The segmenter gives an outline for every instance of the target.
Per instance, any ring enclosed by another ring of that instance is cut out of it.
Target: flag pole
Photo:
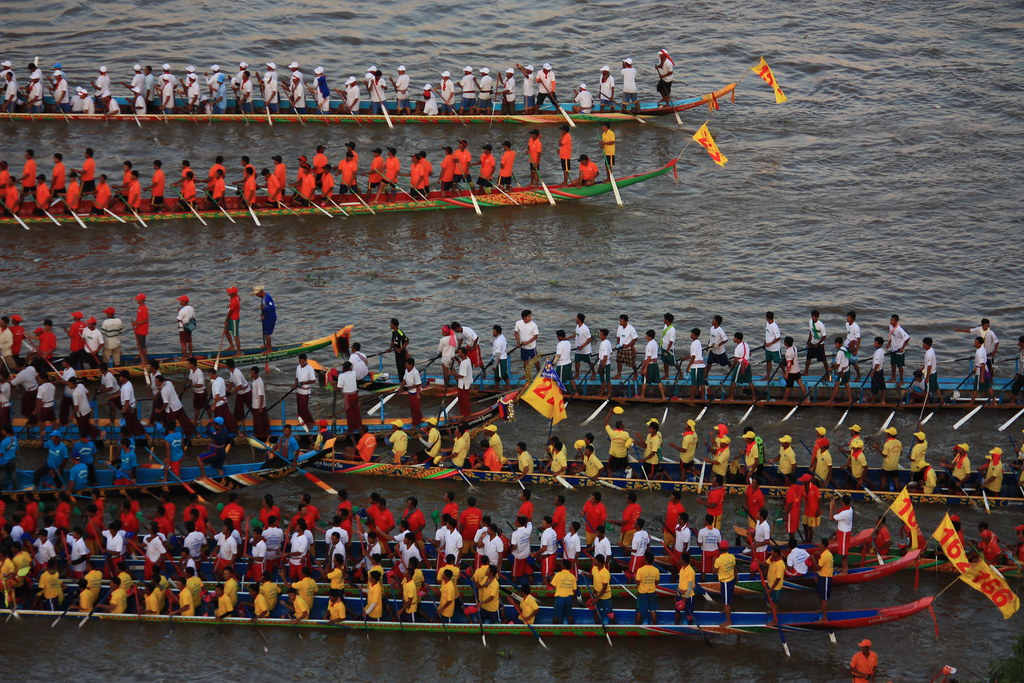
[[[690,134],[687,141],[682,149],[676,158],[678,160],[682,155],[685,150],[693,140],[693,136],[698,129],[699,131],[701,127],[706,126],[710,119],[708,119],[700,126],[696,129],[694,134]]]

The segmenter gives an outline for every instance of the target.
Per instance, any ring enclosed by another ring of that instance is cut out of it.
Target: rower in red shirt
[[[804,487],[798,482],[792,482],[787,490],[784,504],[785,520],[785,527],[790,539],[795,540],[800,526],[801,518],[801,506],[804,493]]]
[[[525,517],[531,524],[533,520],[534,506],[531,500],[532,496],[532,492],[528,489],[521,491],[521,498],[522,502],[517,513],[517,517]]]
[[[171,522],[172,528],[176,521],[177,509],[176,505],[171,500],[170,494],[164,491],[160,496],[161,503],[165,510],[165,514]]]
[[[70,530],[70,523],[72,511],[72,507],[69,501],[67,494],[61,493],[58,497],[60,501],[56,507],[54,514],[53,524],[58,529],[66,532]]]
[[[552,521],[552,527],[556,533],[559,543],[566,536],[566,516],[565,499],[564,495],[558,494],[556,497],[555,507],[551,515]]]
[[[459,519],[459,506],[455,499],[455,494],[448,490],[445,494],[444,499],[445,503],[442,509],[441,517],[447,515],[455,519]]]
[[[422,536],[423,530],[426,526],[425,517],[422,512],[418,507],[418,499],[414,497],[407,498],[407,505],[402,515],[402,519],[408,523],[410,532],[414,535],[418,546],[422,546],[423,537]]]
[[[752,528],[755,527],[758,520],[760,510],[764,508],[765,502],[764,492],[759,489],[759,480],[755,477],[751,477],[745,492],[746,503],[746,507],[748,515],[748,526]]]
[[[804,528],[804,539],[806,543],[812,543],[814,529],[818,527],[820,523],[821,508],[820,505],[820,489],[813,483],[811,475],[806,473],[799,478],[804,486],[804,492],[803,496],[804,508],[802,521]]]
[[[173,517],[169,516],[165,507],[161,505],[157,507],[157,514],[153,520],[157,524],[159,532],[163,534],[169,538],[174,535],[174,528]]]
[[[879,519],[879,522],[873,534],[873,544],[878,554],[883,558],[887,558],[892,541],[890,533],[885,523],[886,519],[886,515],[882,514]]]
[[[984,521],[978,523],[980,535],[980,539],[977,545],[983,554],[986,561],[990,564],[999,564],[1003,555],[1003,551],[999,543],[998,536],[988,528],[988,523]]]
[[[714,518],[713,525],[721,532],[722,517],[724,510],[724,503],[726,492],[724,485],[724,478],[720,475],[715,475],[713,486],[710,488],[706,497],[698,497],[697,502],[703,505],[707,508],[707,514]]]
[[[514,168],[516,153],[512,148],[512,144],[509,140],[502,143],[503,150],[500,159],[498,182],[499,186],[506,188],[510,188],[513,180]]]
[[[582,512],[585,522],[586,546],[591,546],[596,536],[598,527],[604,525],[607,521],[607,511],[605,505],[601,500],[602,496],[600,491],[591,492],[590,498],[583,505]]]
[[[543,148],[539,129],[530,130],[527,148],[531,177],[530,186],[539,185],[541,181],[539,174],[540,164],[540,158]]]
[[[395,519],[393,513],[387,506],[387,502],[385,498],[381,497],[378,502],[378,509],[377,528],[382,534],[389,535],[395,529],[396,525]]]
[[[44,327],[36,329],[37,339],[37,349],[38,357],[52,361],[57,347],[56,335],[52,330],[52,324],[48,320],[44,322]]]
[[[458,518],[458,528],[463,540],[462,554],[468,557],[474,546],[474,540],[482,522],[483,513],[476,505],[476,498],[470,495],[467,499],[467,506]]]
[[[131,511],[130,504],[126,502],[122,507],[122,509],[119,514],[119,521],[120,519],[122,529],[127,533],[137,533],[139,526],[139,522],[136,514]]]
[[[220,520],[230,519],[233,523],[235,530],[244,528],[243,523],[246,517],[245,509],[237,502],[237,494],[233,492],[229,494],[229,502],[221,509]]]
[[[274,502],[272,494],[266,494],[263,499],[259,513],[259,518],[263,528],[269,527],[269,518],[272,516],[280,520],[281,518],[281,510]]]
[[[673,490],[667,503],[663,526],[665,548],[671,547],[674,543],[675,530],[678,523],[679,516],[687,511],[681,500],[681,493],[677,490]]]
[[[36,183],[34,191],[34,198],[36,206],[34,213],[38,216],[44,215],[44,212],[48,212],[49,204],[51,196],[51,192],[49,187],[45,181],[45,175],[39,174],[36,179]]]
[[[611,523],[621,527],[620,545],[628,552],[632,551],[631,544],[632,538],[635,533],[635,524],[642,514],[642,508],[637,502],[637,494],[631,490],[627,495],[628,502],[624,509],[622,519],[619,521],[612,520]]]
[[[11,325],[9,326],[12,336],[11,352],[13,356],[20,356],[22,344],[26,334],[25,330],[21,323],[23,319],[20,315],[16,314],[11,316]]]
[[[208,519],[208,511],[205,505],[198,502],[198,495],[193,493],[189,495],[190,504],[183,510],[183,518],[187,520],[191,519],[192,510],[198,510],[200,518],[204,521]]]

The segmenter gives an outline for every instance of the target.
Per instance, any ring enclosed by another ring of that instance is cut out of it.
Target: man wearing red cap
[[[804,505],[802,520],[804,528],[804,540],[807,544],[813,541],[813,537],[814,529],[820,525],[821,506],[820,499],[820,489],[813,482],[810,474],[805,473],[799,479],[804,488],[804,493],[803,497]]]
[[[234,350],[237,355],[241,355],[242,349],[239,336],[240,300],[237,287],[233,286],[226,289],[226,293],[229,295],[229,303],[224,325],[224,333],[227,337],[228,343],[228,351]]]
[[[873,683],[876,679],[876,673],[878,665],[878,659],[877,654],[871,651],[872,642],[868,638],[859,642],[860,651],[854,654],[850,662],[850,673],[853,683]]]
[[[12,340],[11,353],[15,360],[20,360],[21,348],[25,336],[25,332],[24,328],[21,324],[23,319],[20,315],[16,314],[11,316],[11,323],[10,328],[12,335]]]
[[[73,321],[71,325],[65,330],[69,338],[70,355],[69,357],[73,368],[77,370],[83,368],[87,362],[88,356],[84,349],[84,341],[82,337],[82,331],[87,327],[83,320],[83,314],[79,311],[75,311],[70,315]]]
[[[147,362],[147,337],[149,329],[149,312],[146,303],[146,295],[143,293],[138,293],[134,298],[138,305],[135,321],[131,323],[133,328],[138,348],[140,363],[145,366]]]
[[[186,295],[182,295],[177,298],[179,305],[179,309],[176,317],[176,321],[179,333],[179,337],[182,353],[182,358],[187,360],[193,353],[192,333],[196,326],[196,317],[195,310],[190,304],[190,298]]]
[[[37,352],[34,357],[44,359],[47,361],[52,361],[57,346],[56,337],[52,330],[52,321],[46,318],[42,327],[35,330]]]
[[[115,317],[115,311],[114,307],[107,307],[103,312],[107,317],[100,326],[100,330],[103,335],[103,349],[102,356],[104,361],[116,367],[120,365],[121,357],[121,341],[120,336],[123,332],[123,323],[119,318]]]

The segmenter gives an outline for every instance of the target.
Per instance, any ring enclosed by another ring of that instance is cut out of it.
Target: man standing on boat
[[[239,330],[240,310],[240,300],[237,287],[231,286],[225,290],[229,297],[228,310],[225,319],[223,336],[227,336],[228,346],[227,352],[234,350],[236,355],[241,355],[242,349],[240,342]]]
[[[260,306],[260,317],[261,321],[264,345],[264,353],[269,355],[272,351],[272,337],[277,321],[277,310],[273,298],[265,290],[264,284],[253,286],[252,295],[259,297],[261,301]]]
[[[633,60],[630,58],[623,59],[621,72],[622,78],[622,92],[623,96],[622,105],[624,111],[630,108],[635,112],[639,112],[638,89],[636,80],[637,76],[637,71],[633,65]]]
[[[658,52],[659,62],[655,68],[659,78],[657,85],[657,91],[661,96],[660,105],[668,107],[671,102],[671,89],[674,76],[674,62],[667,51],[663,49]]]
[[[968,333],[981,338],[983,342],[989,373],[991,376],[992,367],[999,344],[999,340],[991,326],[988,318],[982,318],[980,322],[980,326],[971,328],[956,328],[952,331],[962,333]]]
[[[298,364],[296,370],[296,377],[293,387],[296,391],[296,400],[297,416],[302,420],[308,423],[313,423],[313,417],[309,409],[309,400],[312,386],[317,383],[315,371],[307,362],[307,357],[305,353],[298,355]],[[355,398],[357,410],[356,414],[358,418],[358,392],[355,387],[354,372],[352,378],[352,390],[355,394]],[[351,363],[346,362],[343,370],[349,372],[352,368]],[[346,390],[339,375],[339,389]],[[354,428],[350,417],[348,425],[350,432]],[[348,397],[346,393],[346,407],[348,407]]]

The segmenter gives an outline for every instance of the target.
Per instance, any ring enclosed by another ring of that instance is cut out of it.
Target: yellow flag
[[[549,362],[533,381],[520,398],[536,409],[543,416],[552,420],[552,424],[556,424],[566,418],[565,401],[557,378]]]
[[[962,573],[970,569],[970,564],[966,557],[966,552],[961,539],[947,513],[931,537],[937,540],[945,555],[958,571]]]
[[[1018,596],[1013,593],[1004,577],[983,560],[970,566],[968,570],[960,575],[960,579],[972,587],[981,592],[999,609],[1005,619],[1008,619],[1019,610],[1020,604]]]
[[[705,122],[692,137],[695,141],[706,149],[713,160],[717,164],[724,167],[728,160],[720,151],[708,129]]]
[[[898,495],[890,507],[890,510],[901,519],[912,532],[911,549],[915,549],[920,548],[919,539],[922,535],[909,493],[905,487]]]
[[[783,103],[787,101],[787,98],[777,83],[771,69],[762,56],[759,63],[750,69],[766,82],[774,91],[776,103]]]

